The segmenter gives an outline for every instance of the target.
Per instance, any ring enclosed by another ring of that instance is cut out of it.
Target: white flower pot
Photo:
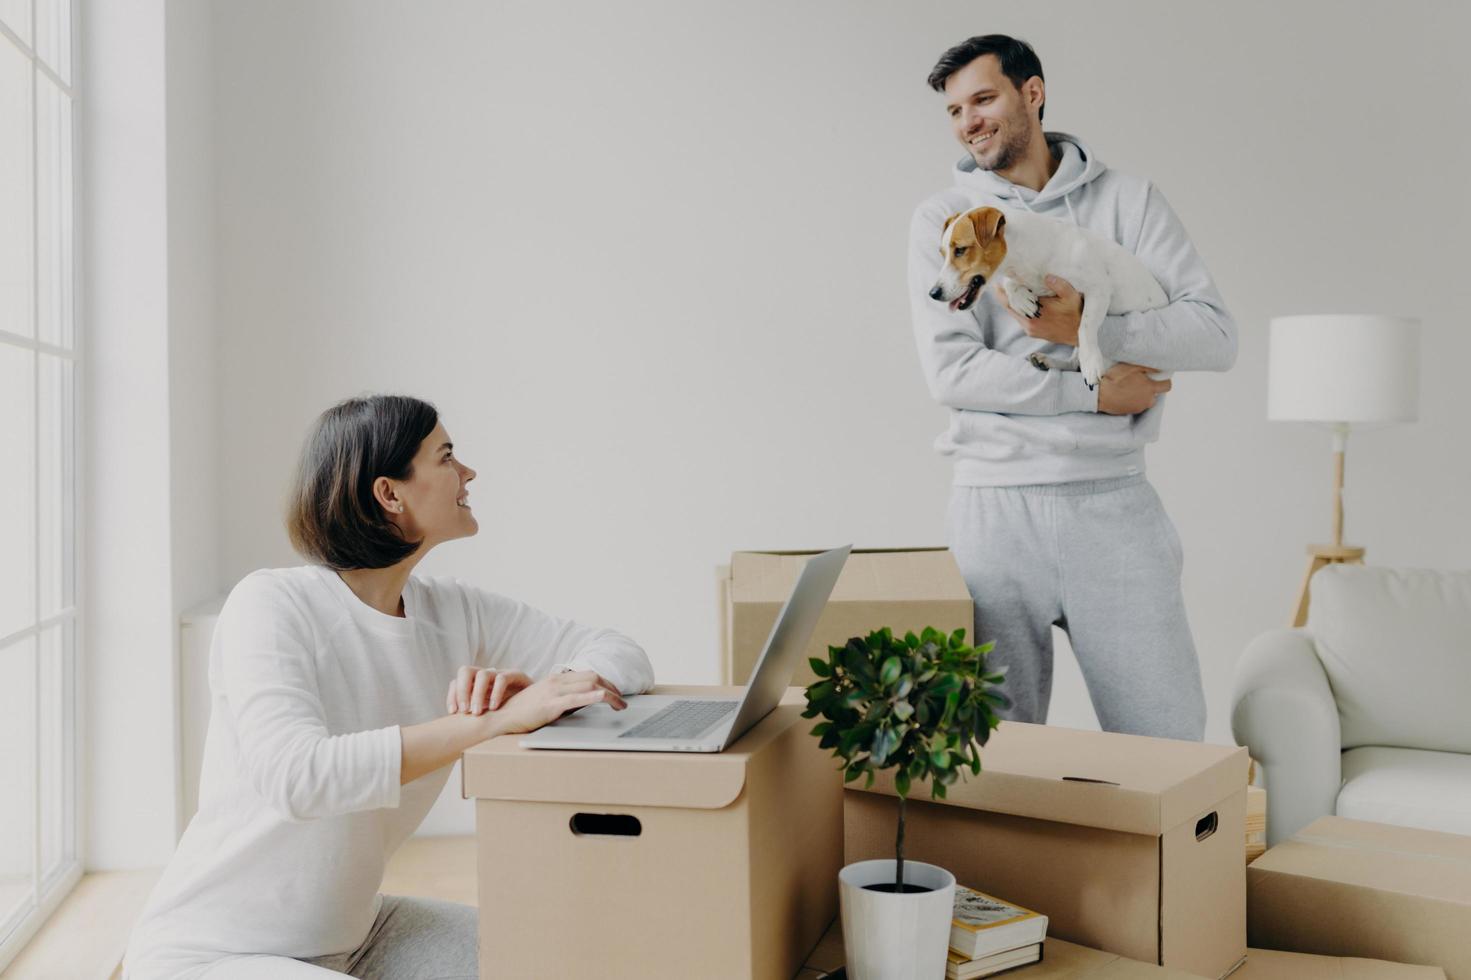
[[[848,975],[853,980],[944,980],[953,912],[955,878],[947,870],[925,863],[906,861],[904,865],[904,883],[932,889],[926,892],[902,894],[865,889],[866,885],[895,881],[895,862],[892,858],[860,862],[844,867],[839,874],[841,915]]]

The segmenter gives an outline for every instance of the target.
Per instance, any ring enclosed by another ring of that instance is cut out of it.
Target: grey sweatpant
[[[1179,538],[1152,486],[1140,475],[1108,480],[1014,487],[953,487],[947,522],[948,542],[975,603],[976,642],[996,641],[989,662],[1008,668],[1002,690],[1014,703],[1002,716],[1020,721],[1045,723],[1051,694],[1053,659],[1052,625],[1057,624],[1068,634],[1103,730],[1193,740],[1204,737],[1205,707],[1199,668],[1180,590],[1182,555]]]
[[[235,955],[217,960],[197,972],[186,974],[192,980],[328,980],[346,975],[364,980],[478,980],[478,930],[476,909],[467,905],[429,899],[385,895],[378,915],[363,944],[357,950],[302,960],[270,955]]]

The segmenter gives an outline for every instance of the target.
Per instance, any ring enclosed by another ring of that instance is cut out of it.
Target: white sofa
[[[1323,569],[1313,578],[1307,628],[1274,630],[1253,640],[1238,662],[1232,701],[1232,731],[1261,767],[1268,804],[1268,845],[1275,844],[1325,814],[1471,835],[1471,572],[1444,572],[1337,565]]]

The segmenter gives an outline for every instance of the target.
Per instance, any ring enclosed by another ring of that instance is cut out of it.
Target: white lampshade
[[[1412,318],[1365,315],[1300,315],[1274,318],[1270,324],[1268,393],[1268,419],[1361,425],[1366,424],[1415,421],[1418,415],[1419,321]]]

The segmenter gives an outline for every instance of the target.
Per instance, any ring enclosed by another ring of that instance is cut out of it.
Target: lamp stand
[[[1302,627],[1306,623],[1309,605],[1309,590],[1312,577],[1320,569],[1331,564],[1363,564],[1365,549],[1361,547],[1343,545],[1343,524],[1344,520],[1342,496],[1348,426],[1340,423],[1333,427],[1334,485],[1333,512],[1333,543],[1326,545],[1310,545],[1307,550],[1309,561],[1296,604],[1292,627]]]

